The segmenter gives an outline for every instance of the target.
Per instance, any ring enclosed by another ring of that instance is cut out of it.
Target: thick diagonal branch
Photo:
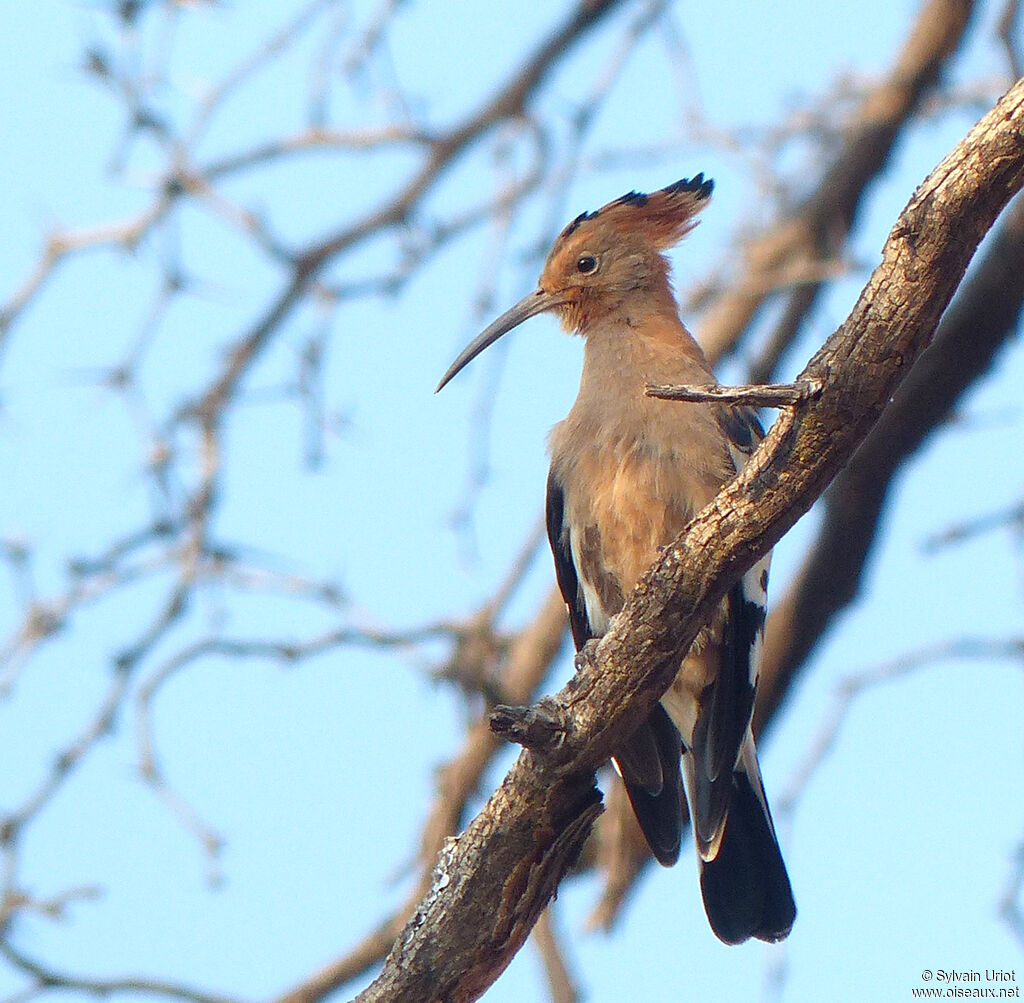
[[[961,397],[990,369],[999,351],[1016,330],[1024,304],[1024,196],[1020,196],[1014,202],[988,242],[984,252],[943,317],[930,347],[920,358],[875,427],[824,496],[824,519],[813,547],[787,593],[774,605],[768,625],[758,696],[757,724],[766,724],[787,694],[790,684],[831,622],[858,594],[865,565],[902,466],[953,411]]]

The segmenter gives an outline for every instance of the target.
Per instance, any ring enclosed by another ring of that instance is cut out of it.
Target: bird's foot
[[[584,646],[574,655],[574,666],[577,672],[588,666],[596,664],[597,656],[598,639],[592,638],[585,642]]]

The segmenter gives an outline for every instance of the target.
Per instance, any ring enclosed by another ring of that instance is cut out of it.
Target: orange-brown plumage
[[[649,195],[632,192],[593,212],[581,214],[561,232],[547,258],[538,285],[549,294],[567,297],[557,311],[566,330],[583,334],[615,311],[642,305],[678,319],[669,281],[669,264],[660,252],[675,244],[696,225],[696,217],[706,203],[713,187],[700,176],[692,182],[680,183]],[[589,258],[597,265],[592,271],[582,271],[579,264]]]
[[[701,350],[679,319],[664,251],[692,229],[713,188],[700,174],[648,195],[632,192],[591,213],[581,214],[561,232],[546,260],[536,289],[494,322],[458,356],[438,388],[500,336],[537,312],[554,311],[566,329],[586,338],[580,391],[570,413],[551,432],[547,509],[548,531],[577,649],[604,633],[638,580],[689,521],[733,477],[761,435],[752,411],[715,404],[678,404],[648,398],[646,384],[709,384],[715,381]],[[713,930],[725,942],[782,939],[791,927],[796,910],[764,794],[750,726],[764,613],[767,557],[738,582],[682,661],[677,678],[647,721],[614,755],[632,804],[654,854],[665,865],[676,862],[683,823],[681,760],[701,870],[702,895]]]

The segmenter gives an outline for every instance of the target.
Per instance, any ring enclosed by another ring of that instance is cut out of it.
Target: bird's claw
[[[574,668],[578,672],[587,667],[596,664],[598,641],[595,639],[589,639],[584,645],[574,656]]]

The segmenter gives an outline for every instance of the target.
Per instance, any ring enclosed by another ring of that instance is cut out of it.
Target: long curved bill
[[[436,388],[435,393],[439,392],[456,374],[478,355],[502,336],[529,318],[546,311],[553,309],[566,301],[562,297],[546,292],[542,289],[538,289],[525,297],[494,321],[465,348],[451,365]]]

